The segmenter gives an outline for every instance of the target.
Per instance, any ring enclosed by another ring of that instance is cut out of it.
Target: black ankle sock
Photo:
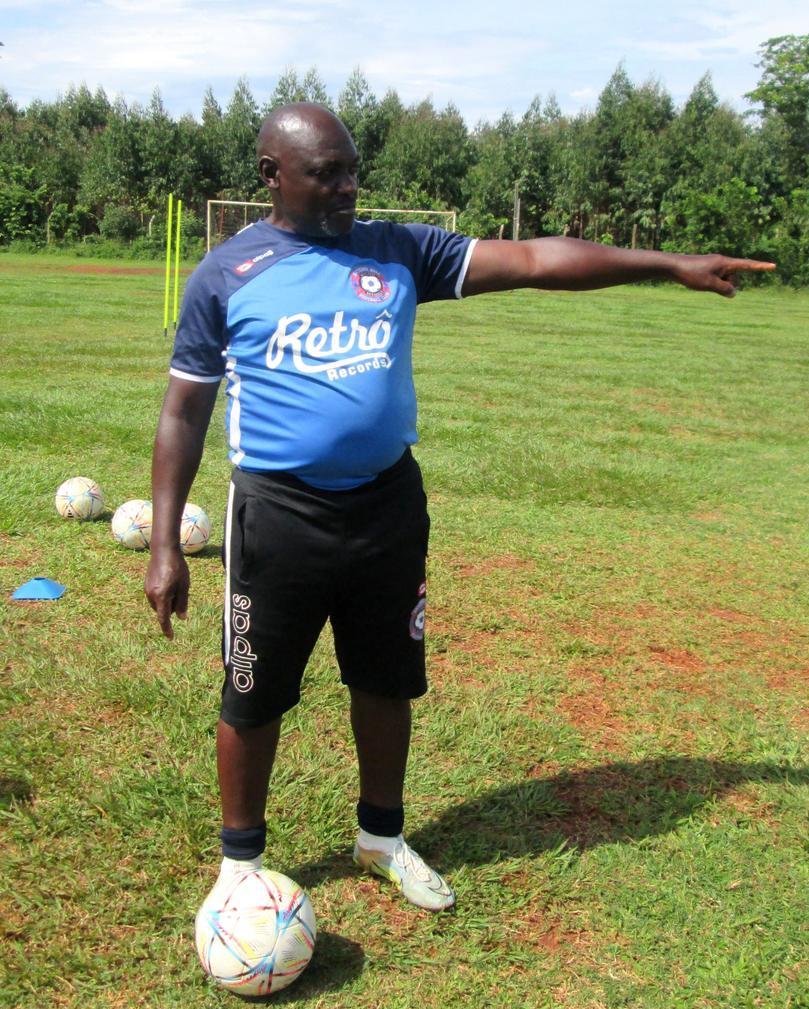
[[[388,837],[395,837],[402,833],[404,821],[404,811],[403,806],[391,809],[376,806],[360,799],[357,805],[357,816],[360,828],[371,834]]]
[[[220,837],[222,844],[222,852],[225,857],[238,860],[246,860],[255,858],[264,851],[266,844],[266,822],[260,826],[246,829],[222,828],[220,832]]]

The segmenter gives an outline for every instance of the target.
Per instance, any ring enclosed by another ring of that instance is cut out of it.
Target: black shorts
[[[373,482],[349,491],[318,490],[287,474],[260,474],[234,470],[227,508],[224,545],[226,579],[223,636],[224,682],[220,717],[234,727],[260,726],[296,705],[304,669],[327,618],[331,622],[342,683],[370,693],[391,698],[414,698],[427,691],[424,651],[425,568],[430,525],[420,470],[409,449],[395,465],[381,473]]]

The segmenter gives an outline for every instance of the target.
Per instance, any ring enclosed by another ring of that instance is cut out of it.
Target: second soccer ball
[[[201,550],[208,541],[210,534],[210,521],[204,510],[195,504],[187,503],[183,512],[180,531],[180,544],[183,554],[192,554]]]
[[[112,519],[111,528],[112,533],[117,542],[126,547],[133,549],[144,549],[149,546],[152,529],[152,507],[151,502],[140,499],[133,499],[122,504],[115,512]]]

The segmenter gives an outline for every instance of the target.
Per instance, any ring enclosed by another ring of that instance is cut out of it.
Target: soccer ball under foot
[[[282,874],[265,870],[249,870],[217,882],[198,911],[195,924],[195,940],[197,952],[204,970],[217,983],[228,990],[244,996],[266,996],[289,985],[301,974],[311,959],[316,937],[316,921],[310,900],[304,890],[295,882]]]

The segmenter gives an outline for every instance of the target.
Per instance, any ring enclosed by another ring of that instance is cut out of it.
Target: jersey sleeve
[[[420,224],[407,224],[407,228],[417,243],[419,251],[417,276],[418,302],[424,302],[439,300],[459,299],[473,249],[477,240],[432,226]]]
[[[171,375],[188,380],[200,382],[219,382],[225,373],[225,351],[228,342],[226,324],[226,302],[221,272],[213,257],[207,256],[190,277],[185,291],[169,370]]]

